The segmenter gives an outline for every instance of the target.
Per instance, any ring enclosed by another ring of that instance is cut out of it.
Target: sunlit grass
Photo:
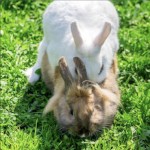
[[[51,95],[51,94],[41,80],[33,86],[28,84],[26,79],[22,72],[24,70],[33,65],[36,60],[37,50],[38,44],[42,38],[43,34],[42,29],[42,15],[46,7],[49,3],[49,0],[42,1],[26,0],[4,0],[1,1],[0,16],[0,35],[1,65],[1,93],[0,97],[1,101],[1,115],[0,119],[1,131],[0,141],[2,150],[67,150],[65,149],[74,150],[86,149],[93,150],[133,150],[137,149],[142,150],[146,150],[150,149],[149,145],[150,133],[150,61],[150,46],[149,42],[150,32],[150,2],[143,0],[131,0],[115,1],[115,4],[120,16],[120,21],[121,25],[119,34],[120,42],[120,48],[118,53],[119,67],[120,71],[118,83],[119,83],[122,95],[122,103],[114,121],[114,123],[111,129],[105,129],[101,135],[95,139],[89,138],[82,139],[64,134],[65,135],[60,134],[57,124],[52,113],[45,117],[42,117],[42,113],[43,109]]]

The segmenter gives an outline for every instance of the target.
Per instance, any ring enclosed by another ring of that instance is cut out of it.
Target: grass
[[[33,65],[36,60],[37,50],[38,45],[43,36],[41,20],[42,20],[42,15],[50,0],[41,1],[27,0],[1,0],[0,17],[0,27],[1,73],[1,89],[0,122],[1,128],[0,145],[0,149],[5,150],[77,150],[127,150],[146,150],[150,149],[150,84],[150,45],[149,41],[150,37],[150,2],[147,0],[131,0],[114,1],[117,9],[119,13],[121,26],[119,34],[120,42],[120,48],[118,54],[120,72],[119,77],[119,83],[122,95],[122,104],[116,116],[113,126],[109,129],[105,129],[102,134],[96,139],[87,138],[83,139],[73,137],[66,134],[62,136],[59,132],[57,124],[52,114],[49,114],[46,118],[41,116],[43,109],[51,95],[42,81],[37,82],[34,86],[29,85],[22,71]]]

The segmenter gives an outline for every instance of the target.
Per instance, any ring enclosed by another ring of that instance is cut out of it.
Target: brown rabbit
[[[78,78],[74,79],[73,78],[66,63],[65,58],[62,57],[59,61],[58,67],[56,67],[54,75],[50,71],[50,65],[49,65],[46,53],[43,58],[42,69],[43,80],[44,79],[49,88],[53,87],[54,95],[49,101],[44,110],[44,114],[49,113],[47,112],[53,111],[56,118],[61,128],[61,129],[68,130],[68,132],[74,135],[78,135],[82,137],[85,136],[90,136],[102,130],[102,128],[110,126],[112,123],[118,107],[120,102],[120,94],[117,83],[117,60],[115,55],[114,59],[108,75],[106,79],[102,83],[98,84],[93,82],[88,79],[85,66],[82,61],[78,57],[74,57],[73,60],[75,64],[77,77]]]

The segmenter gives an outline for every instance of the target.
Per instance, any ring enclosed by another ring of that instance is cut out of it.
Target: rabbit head
[[[88,79],[85,66],[82,61],[78,57],[74,57],[74,61],[76,69],[77,79],[73,79],[66,62],[64,57],[60,59],[59,63],[60,73],[64,81],[65,85],[65,92],[64,96],[61,96],[59,106],[57,107],[57,111],[55,111],[55,116],[57,116],[57,119],[62,129],[70,131],[69,132],[69,133],[81,136],[89,136],[94,134],[98,132],[107,124],[111,124],[111,123],[116,112],[117,106],[114,101],[110,103],[108,97],[104,95],[101,88],[98,84],[88,80]],[[106,107],[108,110],[110,111],[106,111]]]
[[[82,25],[76,23],[77,22],[72,22],[71,25],[71,31],[72,35],[75,45],[76,55],[80,57],[84,62],[87,68],[87,74],[90,80],[97,82],[101,82],[104,80],[108,73],[109,69],[111,66],[112,61],[114,54],[114,49],[111,45],[112,35],[111,33],[112,27],[111,23],[107,22],[104,22],[103,25],[101,25],[100,29],[93,29],[91,33],[91,31],[90,29],[82,27]],[[82,32],[79,31],[81,30]],[[97,33],[99,34],[94,34]],[[88,67],[91,66],[93,67]],[[72,70],[71,71],[73,74]],[[109,39],[108,37],[109,35]]]
[[[76,22],[72,22],[71,25],[71,31],[74,41],[76,48],[79,54],[83,55],[84,56],[94,56],[100,53],[100,50],[103,45],[105,41],[109,35],[111,31],[111,24],[107,22],[105,22],[101,32],[96,35],[96,37],[93,37],[93,35],[91,35],[92,38],[94,38],[94,40],[90,38],[90,36],[89,36],[86,34],[83,39],[82,37],[79,30]],[[89,41],[88,38],[89,38],[91,39]]]

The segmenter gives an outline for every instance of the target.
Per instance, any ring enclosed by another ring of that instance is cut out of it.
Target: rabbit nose
[[[89,134],[89,130],[85,128],[83,128],[79,131],[80,137],[84,137]]]
[[[60,131],[61,134],[63,134],[67,132],[67,129],[64,127],[60,127],[59,131]]]

